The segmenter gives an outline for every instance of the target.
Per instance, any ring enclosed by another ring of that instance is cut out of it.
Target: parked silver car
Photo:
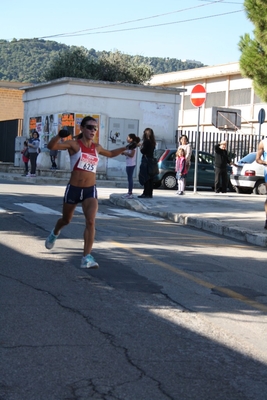
[[[177,184],[175,166],[176,153],[177,149],[156,150],[155,155],[158,160],[159,174],[154,177],[154,187],[157,188],[161,186],[165,189],[177,189]],[[215,177],[214,160],[214,155],[203,151],[198,151],[198,173],[197,182],[198,186],[209,187],[214,188]],[[194,186],[195,157],[195,151],[193,149],[191,159],[191,168],[190,168],[186,178],[186,182],[187,186]],[[229,176],[231,172],[231,167],[227,166]],[[229,180],[229,190],[233,190]]]
[[[252,193],[262,195],[266,195],[266,188],[264,178],[264,166],[256,162],[256,151],[248,154],[232,166],[232,172],[230,176],[230,180],[232,185],[237,193],[245,193],[250,194]]]

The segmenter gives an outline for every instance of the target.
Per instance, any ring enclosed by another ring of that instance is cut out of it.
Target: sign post
[[[258,114],[259,130],[259,143],[261,140],[261,125],[264,123],[265,119],[265,110],[262,108],[261,108]]]
[[[194,182],[194,194],[198,193],[197,192],[197,184],[198,164],[198,155],[199,135],[200,114],[200,108],[204,103],[206,99],[206,90],[203,85],[199,84],[198,84],[193,87],[190,97],[191,102],[193,106],[198,107],[198,120],[197,125],[196,140],[195,157],[195,161]]]

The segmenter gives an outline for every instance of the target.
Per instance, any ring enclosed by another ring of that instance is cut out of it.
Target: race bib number
[[[81,156],[78,164],[77,167],[78,168],[82,170],[91,172],[96,173],[97,166],[98,162],[98,157],[89,154],[83,153],[81,153]]]

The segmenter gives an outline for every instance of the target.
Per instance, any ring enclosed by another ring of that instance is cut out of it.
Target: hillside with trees
[[[105,80],[109,80],[110,73],[105,75],[105,70],[108,63],[112,71],[112,81],[123,81],[133,83],[139,83],[131,75],[138,73],[142,77],[141,82],[151,75],[195,68],[204,66],[204,64],[189,62],[184,62],[178,59],[153,57],[133,56],[123,54],[116,50],[115,52],[97,51],[94,49],[85,49],[84,47],[70,46],[53,41],[34,39],[25,39],[8,41],[0,39],[0,80],[5,81],[27,82],[32,83],[44,82],[48,80],[49,74],[61,57],[69,53],[82,52],[88,59],[88,64],[96,71],[95,67],[101,66],[102,75],[98,76],[91,74],[91,79],[101,79],[106,76]],[[119,79],[114,68],[116,58],[121,61],[121,67],[124,61],[127,66],[133,65],[134,70],[129,76],[128,71],[121,71],[124,77]],[[80,77],[80,71],[77,77]]]

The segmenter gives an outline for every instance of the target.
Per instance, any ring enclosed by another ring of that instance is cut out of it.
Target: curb
[[[235,239],[236,240],[262,247],[267,247],[267,236],[251,230],[245,230],[236,226],[229,226],[224,224],[219,221],[201,218],[197,218],[188,214],[183,214],[168,212],[151,211],[140,201],[136,199],[124,199],[115,194],[111,194],[109,199],[112,204],[116,205],[136,211],[170,220],[170,221],[195,228],[222,236]]]
[[[65,177],[45,176],[39,175],[35,177],[29,177],[23,176],[19,174],[0,172],[0,179],[7,180],[24,183],[25,182],[30,183],[36,185],[57,185],[62,186],[66,185],[69,181],[70,177],[70,172],[69,176]],[[96,182],[97,186],[106,187],[127,188],[127,179],[119,180],[107,180],[97,179]],[[141,187],[138,182],[134,182],[134,188],[140,189]]]

